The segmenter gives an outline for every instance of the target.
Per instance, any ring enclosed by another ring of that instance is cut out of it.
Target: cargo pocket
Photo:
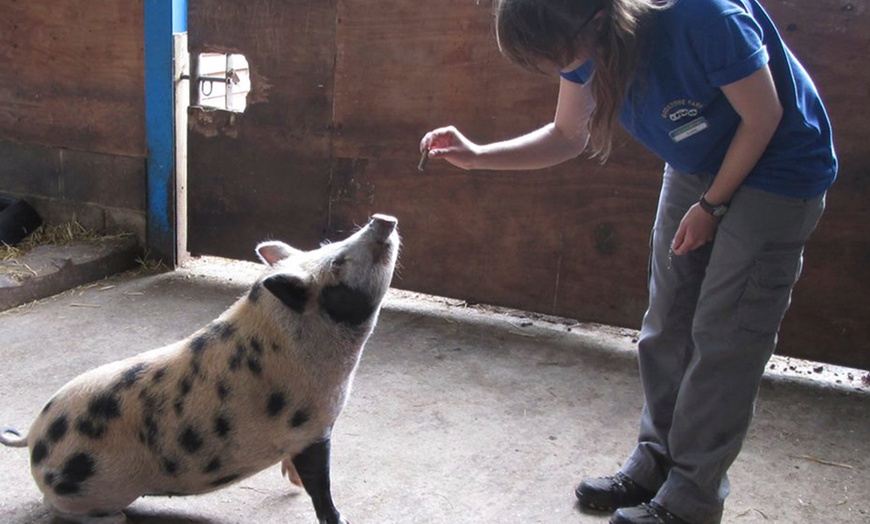
[[[790,303],[792,290],[800,275],[802,264],[803,243],[783,243],[770,246],[757,258],[748,282],[740,301],[738,308],[739,321],[742,328],[756,333],[773,334],[777,332]]]

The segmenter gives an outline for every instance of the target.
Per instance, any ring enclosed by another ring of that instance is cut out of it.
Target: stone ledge
[[[75,287],[127,270],[134,266],[141,255],[141,250],[135,238],[130,237],[77,241],[65,245],[46,245],[37,247],[18,259],[0,263],[0,311],[33,301],[48,297]]]

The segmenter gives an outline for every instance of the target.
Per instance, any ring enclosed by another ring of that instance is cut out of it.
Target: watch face
[[[699,201],[700,206],[707,212],[716,217],[720,217],[724,215],[728,210],[728,206],[724,204],[716,205],[711,204],[702,197]]]

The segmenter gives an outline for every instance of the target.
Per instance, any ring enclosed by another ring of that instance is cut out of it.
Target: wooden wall
[[[189,0],[191,52],[236,51],[250,58],[253,84],[248,110],[240,115],[192,110],[190,141],[191,245],[195,252],[250,258],[254,244],[265,237],[285,238],[303,247],[315,247],[322,238],[340,238],[374,211],[397,214],[405,241],[397,287],[615,325],[637,327],[645,307],[647,243],[659,184],[660,162],[625,137],[606,166],[582,159],[537,172],[469,173],[432,161],[425,174],[416,171],[418,140],[432,127],[454,123],[476,141],[498,140],[534,129],[552,118],[557,80],[528,74],[510,65],[497,52],[491,30],[491,1],[449,0],[427,4],[406,0],[322,0],[251,0],[243,4],[216,0]],[[0,192],[28,196],[47,214],[71,215],[108,228],[145,230],[145,165],[143,9],[142,0],[0,1]],[[781,337],[781,353],[870,369],[870,302],[863,296],[870,287],[870,236],[867,232],[870,167],[870,111],[868,0],[764,0],[791,47],[814,76],[829,108],[841,162],[840,178],[829,195],[828,210],[807,250],[805,271]]]
[[[658,165],[635,144],[625,144],[607,167],[581,160],[539,172],[470,173],[432,161],[424,174],[416,170],[418,140],[432,127],[453,123],[474,140],[483,142],[512,137],[541,126],[552,118],[559,79],[532,75],[513,67],[499,53],[492,39],[489,2],[453,2],[441,9],[417,9],[415,4],[400,0],[387,1],[376,14],[363,2],[348,1],[339,3],[335,117],[343,132],[334,139],[337,158],[366,159],[365,173],[339,177],[339,181],[352,180],[364,194],[352,199],[340,198],[340,185],[333,194],[335,214],[345,220],[379,209],[399,215],[406,238],[400,286],[429,293],[620,325],[632,324],[643,313],[645,298],[645,247],[648,243],[648,222],[654,212]]]
[[[74,0],[59,2],[48,0],[0,0],[0,192],[27,197],[49,219],[65,220],[73,215],[88,226],[114,230],[125,230],[144,235],[145,211],[145,160],[143,20],[142,0]]]
[[[365,160],[365,172],[353,177],[358,187],[369,188],[367,198],[341,199],[334,205],[336,216],[357,217],[369,211],[391,211],[406,219],[400,224],[406,238],[400,286],[421,291],[621,326],[638,327],[646,304],[646,264],[648,240],[660,181],[660,162],[627,139],[604,166],[584,159],[538,172],[500,173],[468,173],[432,162],[424,175],[414,171],[416,146],[423,133],[434,126],[453,123],[476,141],[498,140],[535,128],[553,116],[556,83],[515,69],[497,54],[491,32],[488,2],[450,2],[442,8],[421,9],[404,0],[385,1],[375,13],[362,1],[339,1],[336,74],[335,119],[343,133],[336,137],[334,155]],[[764,1],[787,41],[813,75],[831,113],[841,165],[840,178],[828,198],[828,211],[807,249],[805,270],[781,335],[780,353],[870,368],[870,302],[862,296],[870,287],[870,236],[867,232],[870,167],[870,114],[865,103],[870,97],[870,19],[866,1],[803,0],[796,2]]]
[[[300,247],[314,248],[322,237],[341,238],[375,211],[397,215],[404,240],[401,268],[393,284],[400,288],[620,326],[638,327],[646,304],[648,242],[660,181],[661,163],[624,136],[606,166],[584,158],[538,172],[467,172],[433,161],[424,174],[416,171],[418,141],[428,129],[452,123],[480,143],[510,137],[537,128],[552,118],[558,79],[530,75],[509,64],[497,51],[491,30],[491,1],[449,0],[425,4],[404,0],[344,0],[313,3],[253,0],[245,12],[216,0],[190,0],[190,51],[236,51],[247,56],[254,76],[249,110],[239,116],[192,110],[191,143],[191,250],[251,258],[253,243],[266,237],[290,239]],[[790,44],[814,76],[830,110],[842,163],[840,179],[829,195],[829,210],[808,247],[805,270],[781,336],[781,353],[870,369],[870,303],[862,295],[870,286],[870,241],[863,225],[868,219],[870,155],[864,145],[870,131],[866,106],[870,76],[866,54],[870,47],[866,1],[816,0],[766,0],[766,4]]]
[[[833,125],[835,145],[840,162],[838,179],[828,194],[826,211],[806,250],[803,275],[794,292],[792,307],[785,320],[781,335],[780,352],[795,356],[842,363],[870,370],[870,301],[863,297],[870,288],[870,231],[864,226],[870,219],[870,150],[866,145],[870,137],[870,47],[870,3],[866,0],[762,0],[789,45],[813,77],[827,107]]]
[[[329,219],[329,177],[331,161],[335,27],[335,2],[331,0],[312,2],[257,0],[236,3],[207,0],[190,0],[189,5],[189,48],[193,58],[202,53],[242,53],[251,64],[252,86],[246,111],[240,114],[196,109],[190,111],[189,158],[189,246],[192,253],[208,253],[237,258],[253,258],[255,244],[266,237],[279,237],[296,244],[314,246],[327,235]]]

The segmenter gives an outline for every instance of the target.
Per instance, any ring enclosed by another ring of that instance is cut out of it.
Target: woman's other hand
[[[679,256],[687,254],[713,240],[720,219],[705,211],[697,202],[687,212],[681,221],[672,243],[671,248],[674,254]]]

